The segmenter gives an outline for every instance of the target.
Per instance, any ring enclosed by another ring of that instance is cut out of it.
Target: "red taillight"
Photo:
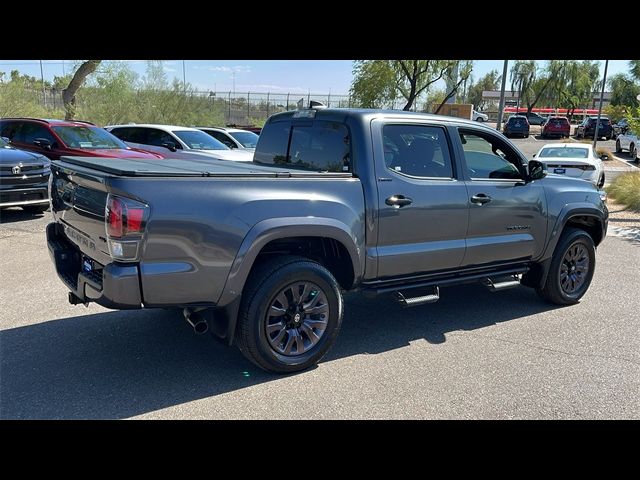
[[[109,236],[119,238],[123,236],[123,203],[116,197],[109,196],[107,206],[107,220],[106,218],[107,233]]]
[[[106,216],[106,231],[108,236],[112,238],[121,238],[130,235],[137,235],[142,234],[144,229],[145,216],[148,206],[134,200],[117,197],[109,194],[107,199]]]
[[[128,208],[127,211],[127,233],[142,233],[142,226],[144,213],[144,209],[138,208]]]

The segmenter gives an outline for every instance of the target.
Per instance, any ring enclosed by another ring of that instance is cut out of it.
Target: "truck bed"
[[[116,176],[137,177],[246,177],[289,178],[293,177],[302,178],[336,178],[351,177],[352,173],[315,172],[260,165],[247,162],[236,162],[212,159],[195,160],[175,159],[120,159],[95,157],[62,156],[59,162],[90,169]]]

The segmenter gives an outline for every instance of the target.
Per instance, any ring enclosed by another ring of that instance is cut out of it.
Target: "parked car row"
[[[196,128],[164,125],[142,124],[114,125],[101,128],[90,122],[76,120],[72,121],[34,118],[2,118],[0,122],[0,208],[18,206],[29,212],[37,213],[47,209],[49,203],[47,189],[50,160],[57,160],[64,156],[75,156],[145,160],[150,159],[179,159],[202,160],[212,159],[251,162],[258,138],[257,133],[235,128],[209,127]]]

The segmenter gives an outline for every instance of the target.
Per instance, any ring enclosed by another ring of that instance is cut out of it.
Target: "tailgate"
[[[61,225],[67,238],[76,245],[86,255],[104,265],[112,261],[108,251],[105,226],[105,210],[108,192],[104,179],[104,174],[81,168],[71,168],[66,164],[52,162],[51,172],[50,192],[53,218]]]

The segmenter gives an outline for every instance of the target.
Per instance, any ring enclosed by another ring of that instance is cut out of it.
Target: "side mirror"
[[[51,141],[45,138],[36,138],[32,143],[42,148],[47,150],[51,150],[52,146]]]
[[[166,142],[161,144],[161,146],[168,149],[172,152],[175,152],[177,149],[177,147],[175,143],[173,142]]]
[[[604,161],[609,160],[609,158],[608,154],[605,153],[600,155],[600,159]]]
[[[227,145],[230,149],[235,149],[239,147],[234,143],[229,142]]]
[[[528,162],[529,176],[531,181],[541,179],[545,177],[547,173],[544,168],[544,164],[537,160],[532,160]]]
[[[535,158],[537,154],[535,152],[533,155],[533,158]]]

